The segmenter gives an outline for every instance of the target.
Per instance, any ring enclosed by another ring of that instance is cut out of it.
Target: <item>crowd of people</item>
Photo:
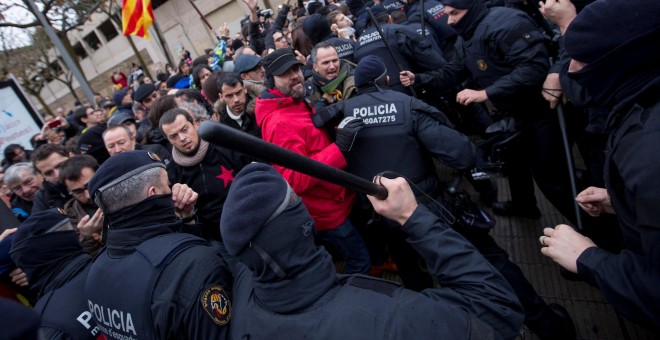
[[[653,331],[660,331],[658,251],[660,187],[653,150],[657,133],[658,89],[660,85],[658,3],[650,0],[547,0],[536,5],[521,1],[472,0],[286,1],[276,11],[258,8],[256,0],[242,0],[249,12],[234,36],[224,24],[217,32],[218,44],[195,59],[183,48],[176,70],[169,65],[153,79],[136,63],[127,74],[117,69],[110,79],[116,90],[111,96],[49,116],[31,146],[7,145],[2,163],[2,198],[21,226],[10,229],[0,224],[0,283],[4,316],[0,332],[6,339],[69,338],[155,339],[184,338],[430,338],[515,339],[525,327],[542,339],[576,339],[572,316],[561,305],[546,302],[489,233],[495,222],[483,207],[488,205],[495,215],[539,219],[535,187],[566,217],[566,224],[544,229],[538,240],[541,253],[562,267],[563,275],[597,286],[618,314]],[[202,124],[220,124],[385,187],[387,198],[377,198],[205,140],[198,131]],[[578,149],[586,167],[570,177],[561,130]],[[487,172],[499,172],[508,178],[511,201],[497,201],[497,188]],[[453,184],[438,176],[437,162],[457,173]],[[479,201],[455,185],[464,177],[478,194]],[[396,271],[402,284],[378,278],[383,270]]]

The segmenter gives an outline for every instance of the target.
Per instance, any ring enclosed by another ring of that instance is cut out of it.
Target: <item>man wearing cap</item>
[[[234,72],[238,74],[243,81],[245,87],[258,94],[260,94],[265,89],[264,82],[264,75],[265,71],[260,57],[253,55],[243,54],[235,60]]]
[[[159,144],[153,144],[143,145],[137,142],[135,137],[131,130],[128,126],[121,124],[123,125],[115,125],[106,129],[102,134],[103,142],[107,151],[110,156],[116,155],[122,152],[137,150],[143,150],[156,153],[161,159],[166,166],[170,162],[171,156],[165,147]]]
[[[279,49],[264,58],[268,91],[264,91],[257,100],[255,112],[258,124],[262,130],[262,138],[267,141],[339,169],[347,165],[343,152],[348,152],[357,133],[361,127],[361,120],[354,119],[343,122],[337,132],[336,140],[334,144],[325,130],[314,127],[311,118],[313,110],[305,100],[304,80],[300,65],[291,49]],[[302,199],[316,223],[317,238],[332,245],[346,262],[346,273],[367,273],[370,267],[370,261],[365,245],[350,220],[349,215],[356,197],[354,193],[346,189],[282,167],[275,166]]]
[[[392,24],[388,13],[382,5],[374,5],[371,9],[374,16],[380,25],[385,37],[381,37],[375,25],[371,24],[357,40],[355,50],[355,59],[357,63],[367,56],[376,55],[383,59],[390,78],[392,89],[407,94],[408,90],[402,86],[398,78],[399,71],[397,61],[404,70],[415,69],[421,72],[435,70],[445,64],[441,53],[426,37],[419,34],[413,29],[402,25]],[[392,50],[389,50],[382,39],[386,39]]]
[[[48,209],[34,214],[23,223],[13,236],[10,254],[14,263],[26,273],[30,288],[36,292],[39,297],[34,309],[41,317],[40,333],[44,339],[96,339],[100,333],[84,295],[82,295],[92,259],[80,246],[75,228],[67,216],[58,209]]]
[[[133,96],[134,101],[138,102],[144,106],[148,112],[154,100],[159,97],[158,91],[157,93],[156,88],[153,84],[141,84],[135,92]]]
[[[442,113],[415,98],[387,89],[387,82],[381,78],[387,77],[382,60],[374,55],[361,60],[356,70],[356,83],[359,92],[358,96],[327,108],[326,117],[337,115],[362,117],[366,127],[356,137],[351,151],[346,154],[348,166],[351,172],[368,180],[384,171],[392,171],[410,179],[421,192],[415,191],[419,202],[426,204],[434,213],[443,214],[423,193],[430,194],[433,198],[442,197],[440,185],[431,156],[441,161],[448,166],[463,171],[473,169],[477,161],[477,148],[465,135],[452,129]],[[545,303],[525,277],[520,268],[508,259],[508,255],[489,234],[489,230],[464,223],[459,219],[451,226],[474,245],[479,251],[505,278],[513,288],[524,308],[528,327],[543,339],[574,338],[575,332],[570,318],[564,308],[558,305]],[[381,150],[388,150],[384,155]]]
[[[95,259],[87,279],[85,289],[89,308],[103,333],[114,338],[165,339],[172,338],[203,339],[226,339],[232,308],[230,300],[231,288],[231,276],[215,249],[204,240],[187,232],[195,229],[195,205],[198,195],[186,185],[177,183],[170,189],[164,164],[154,154],[143,151],[127,151],[112,157],[100,167],[88,185],[89,192],[111,226],[107,231],[106,247]]]
[[[307,79],[306,84],[310,94],[308,96],[310,103],[316,110],[341,100],[348,99],[356,94],[356,90],[354,82],[353,69],[354,65],[344,60],[340,60],[337,52],[333,45],[326,41],[315,44],[311,52],[310,57],[313,69],[312,76]]]
[[[232,318],[232,336],[239,338],[279,338],[296,339],[320,337],[331,339],[423,339],[435,336],[451,339],[510,339],[518,336],[522,321],[521,307],[511,289],[501,275],[481,257],[471,244],[446,225],[422,205],[418,205],[409,186],[403,178],[394,179],[378,178],[377,182],[388,190],[388,199],[383,201],[368,197],[378,213],[397,222],[397,227],[409,235],[408,242],[425,258],[429,272],[436,276],[442,288],[429,289],[419,293],[404,289],[397,283],[360,275],[337,275],[330,254],[314,243],[314,221],[294,191],[273,167],[257,162],[245,167],[236,177],[223,210],[221,230],[229,252],[241,261],[235,276],[234,305],[236,313]]]
[[[238,129],[256,137],[261,138],[261,130],[257,124],[254,115],[256,100],[260,93],[253,91],[251,87],[244,86],[244,81],[233,73],[224,73],[218,77],[217,82],[219,93],[219,99],[215,104],[216,112],[220,114],[220,122],[233,128]]]
[[[121,112],[124,112],[132,114],[132,110],[133,98],[132,100],[133,90],[129,87],[128,87],[115,91],[112,96],[113,100],[117,106],[117,108],[113,114],[114,115]]]
[[[610,132],[605,163],[605,188],[589,187],[575,198],[583,209],[593,216],[616,212],[624,242],[624,248],[618,255],[602,249],[567,225],[561,224],[554,228],[546,228],[539,241],[543,247],[540,251],[571,272],[577,273],[589,284],[599,287],[606,299],[618,313],[633,321],[648,326],[657,332],[660,327],[660,292],[657,288],[660,283],[660,223],[658,204],[660,197],[660,161],[657,156],[660,106],[658,95],[660,84],[659,50],[660,28],[657,23],[657,15],[660,11],[660,2],[648,0],[625,2],[603,0],[587,5],[567,27],[564,37],[564,49],[571,60],[567,70],[567,76],[584,87],[595,103],[611,110],[607,120]]]

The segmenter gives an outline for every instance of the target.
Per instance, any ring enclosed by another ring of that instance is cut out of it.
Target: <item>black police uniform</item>
[[[86,300],[81,296],[84,289],[87,276],[90,268],[89,264],[91,260],[88,254],[84,254],[71,261],[48,286],[46,291],[40,298],[34,308],[41,316],[42,320],[40,330],[45,339],[60,339],[64,338],[79,339],[96,339],[101,333],[90,311]]]
[[[548,53],[541,33],[531,18],[521,11],[508,8],[497,7],[488,9],[482,4],[483,8],[472,8],[468,11],[476,11],[473,29],[463,33],[467,38],[460,36],[457,41],[456,60],[435,71],[416,75],[416,84],[441,89],[452,89],[470,76],[475,81],[475,89],[484,89],[497,111],[515,117],[522,123],[521,136],[507,163],[511,195],[515,203],[530,209],[536,209],[533,178],[543,193],[560,212],[570,218],[576,216],[573,203],[557,118],[541,95],[541,87],[546,77],[549,64]]]
[[[167,339],[172,338],[205,339],[225,339],[228,329],[226,325],[231,317],[230,290],[231,276],[216,250],[201,238],[185,233],[176,233],[182,226],[182,222],[156,216],[144,216],[153,221],[147,226],[137,221],[121,227],[109,230],[106,249],[96,257],[87,279],[85,292],[89,300],[89,309],[103,334],[113,339]],[[171,199],[168,194],[161,199]]]
[[[360,275],[345,276],[336,274],[330,255],[321,247],[311,250],[300,244],[289,246],[290,253],[280,257],[275,253],[270,253],[289,276],[278,279],[270,279],[275,275],[270,270],[253,272],[241,263],[235,279],[234,302],[236,313],[232,319],[231,329],[233,338],[270,339],[275,338],[298,339],[320,337],[330,339],[421,339],[438,336],[454,339],[510,339],[518,336],[521,323],[521,312],[515,297],[502,277],[485,262],[465,239],[442,223],[423,206],[419,206],[402,228],[410,235],[409,242],[425,259],[430,273],[437,277],[442,287],[417,293],[403,288],[396,283]],[[288,223],[292,229],[300,219],[287,215],[292,213],[288,209],[280,223]],[[274,230],[269,223],[264,229]],[[256,238],[253,244],[261,242]]]
[[[461,170],[470,169],[475,165],[476,146],[464,135],[442,124],[438,119],[442,114],[409,96],[390,90],[380,90],[374,87],[360,88],[358,96],[328,107],[326,115],[331,116],[337,111],[343,112],[344,116],[362,117],[365,125],[356,138],[352,148],[346,155],[349,171],[365,179],[371,179],[381,171],[392,170],[408,178],[425,192],[437,197],[433,191],[437,188],[438,180],[429,154],[439,159],[449,166]],[[475,246],[480,252],[510,283],[526,310],[526,322],[536,330],[555,319],[549,307],[538,295],[518,266],[509,260],[508,255],[489,234],[487,229],[481,229],[455,224],[455,229]],[[433,203],[428,205],[435,213],[442,214]],[[420,202],[431,203],[424,197],[420,197]]]
[[[446,60],[453,58],[454,46],[456,39],[456,31],[447,23],[447,17],[444,12],[444,6],[441,2],[434,0],[425,0],[424,5],[425,11],[423,11],[424,27],[430,27],[433,31],[436,42],[441,49]],[[422,10],[421,2],[418,0],[407,3],[404,7],[408,23],[418,25],[421,30]]]
[[[375,26],[368,27],[358,39],[356,43],[355,56],[356,63],[365,57],[371,55],[376,55],[384,59],[390,82],[391,89],[407,94],[408,90],[401,85],[399,78],[399,72],[405,70],[410,70],[413,72],[424,72],[442,67],[444,60],[441,55],[434,51],[433,46],[428,39],[418,34],[416,30],[406,26],[394,24],[380,24],[386,39],[391,47],[395,56],[403,70],[399,70],[396,61],[392,57]]]

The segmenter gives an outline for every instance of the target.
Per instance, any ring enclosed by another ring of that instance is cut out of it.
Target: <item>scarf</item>
[[[338,76],[332,80],[328,80],[322,77],[316,72],[313,73],[313,81],[320,86],[323,92],[332,95],[336,96],[338,100],[342,100],[343,94],[338,88],[341,84],[342,85],[348,75],[349,70],[347,65],[342,63]]]
[[[172,148],[172,155],[174,162],[181,166],[188,167],[194,166],[200,163],[205,157],[209,147],[209,143],[207,141],[200,139],[200,144],[197,151],[195,155],[191,156],[185,155],[175,148]]]

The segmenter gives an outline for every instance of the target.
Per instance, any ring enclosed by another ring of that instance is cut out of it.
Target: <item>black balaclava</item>
[[[59,209],[47,209],[33,214],[23,223],[14,236],[10,253],[15,264],[25,272],[31,289],[37,292],[41,295],[46,287],[59,275],[63,268],[80,256],[84,256],[86,261],[81,264],[85,264],[92,258],[83,251],[78,239],[78,235],[75,230],[55,231],[50,231],[53,227],[69,222],[69,218],[61,213]]]
[[[586,88],[596,103],[610,108],[633,97],[646,86],[657,80],[660,75],[660,69],[658,62],[660,58],[660,49],[658,43],[660,36],[660,27],[657,23],[657,13],[660,13],[660,2],[653,0],[643,0],[632,3],[610,0],[601,0],[586,6],[570,24],[564,36],[564,46],[567,54],[573,59],[588,64],[578,72],[568,73],[570,77]],[[607,25],[601,24],[607,21]]]
[[[442,1],[444,5],[453,7],[459,9],[467,9],[467,12],[459,22],[451,26],[455,29],[458,34],[466,40],[470,39],[478,25],[488,13],[487,7],[483,0],[446,0]]]

